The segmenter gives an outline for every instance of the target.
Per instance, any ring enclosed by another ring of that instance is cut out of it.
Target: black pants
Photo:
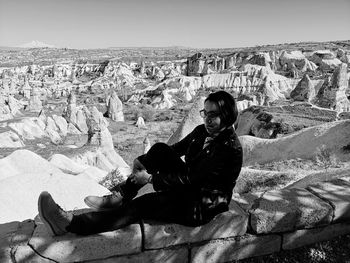
[[[124,203],[121,207],[116,210],[110,211],[104,211],[90,212],[83,214],[74,216],[72,222],[67,228],[68,231],[82,235],[86,235],[115,230],[140,221],[142,219],[156,220],[168,223],[176,223],[191,226],[203,224],[203,222],[198,221],[194,216],[197,203],[191,191],[170,191],[149,193],[131,200],[142,186],[135,185],[128,179],[125,184],[121,187],[125,197],[131,201]],[[186,165],[173,151],[169,146],[163,143],[154,144],[144,157],[145,166],[149,172],[166,171],[170,169],[183,172],[187,171]]]

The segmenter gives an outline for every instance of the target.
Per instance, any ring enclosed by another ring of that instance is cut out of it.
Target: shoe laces
[[[114,192],[116,193],[105,195],[103,195],[103,200],[105,201],[112,200],[117,198],[118,199],[122,197],[121,193],[119,192]]]
[[[57,216],[58,216],[57,219],[59,221],[65,222],[68,220],[66,219],[71,220],[73,215],[73,212],[70,212],[65,210],[60,206],[57,204],[56,205],[58,210],[56,211],[58,211]]]

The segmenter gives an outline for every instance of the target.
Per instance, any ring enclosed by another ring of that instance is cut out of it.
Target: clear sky
[[[83,48],[180,46],[204,48],[244,47],[249,46],[307,41],[350,40],[350,0],[172,0],[0,0],[0,46],[17,46],[35,40],[60,47]]]

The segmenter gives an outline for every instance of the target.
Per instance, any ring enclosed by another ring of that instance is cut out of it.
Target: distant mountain
[[[35,40],[32,41],[18,46],[16,47],[25,48],[57,48],[53,45],[51,45]]]

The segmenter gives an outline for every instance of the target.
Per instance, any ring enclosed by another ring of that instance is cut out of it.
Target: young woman
[[[233,188],[241,170],[242,162],[242,148],[233,126],[238,114],[235,100],[230,94],[224,91],[218,91],[209,95],[205,100],[204,109],[199,111],[205,123],[198,126],[182,140],[172,146],[162,143],[155,143],[147,153],[135,159],[132,173],[126,181],[115,188],[116,194],[103,197],[90,196],[84,199],[88,205],[98,210],[78,215],[62,210],[54,201],[49,193],[45,192],[41,193],[38,201],[40,217],[50,232],[54,235],[62,235],[68,232],[85,235],[115,230],[144,219],[155,220],[168,223],[176,223],[188,226],[197,226],[207,223],[218,214],[227,211],[232,195]],[[153,184],[154,192],[135,198],[139,189],[147,183]],[[185,155],[185,162],[180,158]]]

